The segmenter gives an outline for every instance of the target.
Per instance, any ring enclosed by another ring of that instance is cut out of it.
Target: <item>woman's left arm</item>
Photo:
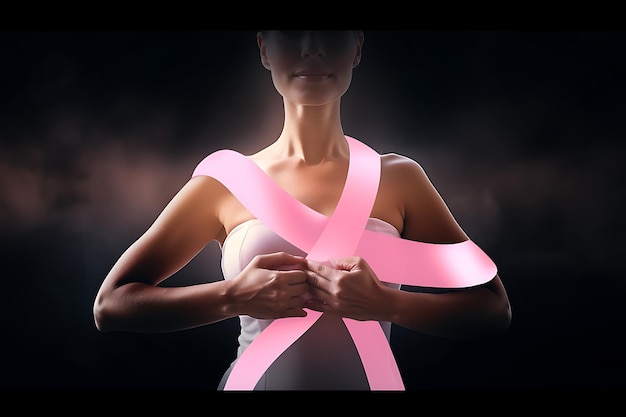
[[[467,338],[507,332],[511,321],[511,311],[507,294],[500,277],[496,275],[487,283],[474,287],[434,293],[406,291],[387,287],[381,282],[365,260],[358,257],[334,259],[332,267],[313,261],[308,261],[310,283],[316,289],[313,293],[316,298],[310,302],[309,308],[361,320],[372,320],[387,321],[429,335],[452,338]],[[455,243],[465,241],[468,237],[456,221],[443,199],[433,185],[420,165],[408,158],[396,155],[387,159],[383,166],[386,180],[398,185],[403,208],[403,223],[402,238],[429,243]]]
[[[484,285],[434,294],[400,291],[390,292],[388,296],[390,305],[394,306],[389,320],[399,325],[433,335],[449,337],[468,337],[505,332],[510,326],[511,312],[507,293],[500,278],[497,274],[493,279]],[[459,225],[443,199],[419,164],[408,158],[397,156],[389,172],[391,180],[396,180],[402,187],[404,206],[404,226],[402,237],[406,239],[431,243],[453,243],[465,241],[469,238]]]
[[[511,318],[511,313],[506,292],[500,279],[497,275],[487,283],[479,286],[438,293],[406,291],[388,287],[381,283],[366,261],[359,257],[347,257],[334,260],[332,266],[308,259],[308,282],[315,288],[311,292],[313,296],[306,305],[310,309],[360,320],[388,321],[424,334],[448,338],[469,338],[504,333],[509,329]]]

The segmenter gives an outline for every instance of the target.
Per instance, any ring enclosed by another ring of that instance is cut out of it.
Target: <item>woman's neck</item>
[[[323,162],[348,157],[348,148],[341,123],[339,99],[336,102],[322,106],[303,106],[285,102],[285,119],[282,131],[279,137],[271,147],[277,157],[298,159],[305,164],[319,164]]]

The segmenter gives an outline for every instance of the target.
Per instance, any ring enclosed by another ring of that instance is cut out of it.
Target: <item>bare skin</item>
[[[446,337],[471,337],[504,332],[510,327],[511,313],[506,292],[499,276],[479,287],[438,294],[409,292],[384,286],[369,266],[366,259],[351,257],[335,259],[332,267],[285,253],[258,255],[236,278],[183,287],[168,288],[157,286],[182,268],[211,241],[223,242],[230,231],[242,222],[254,218],[225,187],[212,178],[199,176],[189,180],[165,208],[146,232],[124,252],[105,278],[94,302],[95,325],[102,331],[169,332],[201,326],[240,315],[266,319],[306,315],[306,308],[355,319],[388,321],[427,334]],[[274,143],[250,156],[258,165],[292,196],[322,214],[331,215],[339,199],[347,173],[349,153],[340,118],[341,97],[349,87],[353,68],[360,63],[363,35],[359,32],[331,32],[264,33],[257,36],[261,62],[271,73],[275,87],[283,97],[285,116],[283,130]],[[388,154],[381,157],[381,182],[371,216],[394,225],[405,239],[434,243],[462,242],[468,238],[419,164],[404,155]]]

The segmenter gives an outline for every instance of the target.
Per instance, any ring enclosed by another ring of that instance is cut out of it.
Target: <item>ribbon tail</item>
[[[274,361],[311,327],[322,314],[312,310],[307,310],[307,316],[278,319],[269,324],[245,350],[235,364],[224,387],[224,391],[229,390],[251,391]]]
[[[374,321],[359,321],[347,318],[343,318],[344,322],[349,330],[359,354],[370,386],[370,390],[375,391],[404,391],[405,387],[396,361],[388,341],[382,328],[378,322]]]

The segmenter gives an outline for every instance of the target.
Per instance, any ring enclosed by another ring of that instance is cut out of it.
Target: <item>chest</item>
[[[327,216],[332,214],[342,194],[347,172],[347,166],[334,166],[329,164],[328,166],[300,168],[298,169],[288,169],[268,168],[266,172],[273,180],[276,184],[291,196],[305,205],[318,212]]]
[[[341,197],[348,170],[348,162],[329,163],[317,166],[297,167],[275,164],[267,164],[262,161],[256,161],[258,166],[282,189],[293,198],[312,209],[326,216],[331,216]],[[398,230],[402,230],[402,203],[392,184],[388,184],[384,164],[383,166],[377,196],[370,216],[378,218],[394,225]],[[255,217],[232,196],[223,206],[222,215],[224,228],[227,233],[239,224]]]

